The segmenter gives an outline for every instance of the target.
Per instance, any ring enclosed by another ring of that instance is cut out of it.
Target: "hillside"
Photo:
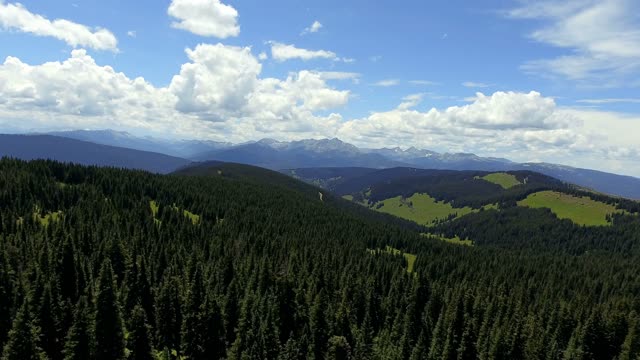
[[[215,161],[248,164],[275,170],[309,168],[348,167],[360,167],[376,169],[400,167],[412,167],[424,169],[457,170],[466,170],[492,172],[509,171],[533,171],[603,193],[640,200],[640,178],[627,176],[554,164],[540,163],[517,163],[504,158],[484,157],[468,153],[439,153],[434,151],[412,147],[407,149],[395,148],[370,149],[357,147],[337,139],[311,139],[288,142],[266,139],[239,144],[206,140],[172,140],[133,136],[129,133],[110,130],[79,130],[50,133],[52,135],[107,145],[161,153],[200,162]],[[59,158],[62,162],[67,159]]]
[[[366,208],[405,219],[426,227],[425,233],[435,234],[444,240],[458,239],[477,246],[497,246],[511,248],[534,248],[538,251],[554,250],[579,254],[587,248],[613,251],[623,249],[636,251],[640,245],[632,240],[634,236],[625,235],[640,229],[640,203],[633,201],[594,193],[540,174],[524,171],[492,173],[472,171],[425,170],[410,168],[397,168],[371,171],[344,169],[304,169],[294,171],[297,176],[311,176],[305,181],[324,184],[335,193]],[[610,243],[609,238],[621,238],[623,243]],[[524,243],[513,239],[527,239]]]
[[[0,134],[0,157],[9,157],[26,160],[39,159],[48,159],[86,165],[92,165],[144,170],[157,173],[168,173],[189,164],[189,160],[170,156],[163,154],[104,145],[67,138],[48,135],[8,135]]]
[[[637,248],[639,232],[627,227],[625,233],[611,233],[606,242],[612,248],[573,255],[568,251],[541,252],[527,247],[527,237],[512,238],[522,249],[452,245],[377,220],[362,213],[356,215],[292,189],[222,176],[164,176],[136,171],[66,165],[47,161],[0,160],[0,324],[0,342],[4,356],[30,356],[61,358],[62,353],[80,358],[124,359],[127,352],[199,359],[296,359],[309,358],[352,359],[487,358],[526,358],[535,353],[553,358],[562,353],[573,356],[587,350],[600,360],[635,354],[640,324],[637,314],[640,264]],[[597,249],[598,243],[585,242],[582,249]],[[545,237],[543,228],[530,228]]]

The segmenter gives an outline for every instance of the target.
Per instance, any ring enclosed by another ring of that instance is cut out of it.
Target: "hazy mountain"
[[[151,137],[137,137],[126,132],[110,130],[76,130],[74,131],[52,132],[47,134],[56,136],[69,138],[91,142],[99,144],[121,147],[145,151],[156,152],[178,157],[186,158],[190,158],[195,155],[209,151],[231,147],[233,144],[213,141],[193,140],[173,140],[159,139]]]
[[[337,139],[307,140],[288,142],[281,142],[270,139],[264,139],[257,142],[235,146],[231,148],[207,152],[194,157],[198,161],[213,160],[248,164],[276,170],[287,168],[327,167],[360,167],[383,168],[407,165],[401,162],[389,159],[382,155],[363,151],[352,145],[341,141]]]
[[[56,135],[101,144],[160,153],[200,161],[208,161],[213,160],[246,164],[263,167],[274,170],[303,168],[346,167],[360,167],[376,169],[399,167],[413,167],[425,169],[493,171],[531,170],[604,193],[636,199],[640,199],[640,179],[633,177],[559,165],[539,163],[516,163],[504,158],[482,157],[469,153],[440,153],[426,149],[411,148],[405,149],[398,148],[362,149],[338,139],[305,140],[288,142],[269,139],[233,145],[228,143],[194,140],[173,141],[147,137],[141,138],[128,133],[109,130],[95,131],[81,130],[55,133]]]
[[[554,177],[558,179],[578,185],[604,193],[614,195],[635,199],[640,199],[640,179],[635,177],[620,175],[587,169],[576,168],[560,165],[544,163],[527,163],[523,164],[516,164],[515,168],[530,170]]]
[[[163,154],[138,150],[104,145],[62,137],[47,135],[0,135],[0,157],[11,157],[25,160],[40,159],[48,159],[87,165],[107,166],[131,169],[139,169],[159,173],[169,173],[189,164],[189,160],[170,156]]]

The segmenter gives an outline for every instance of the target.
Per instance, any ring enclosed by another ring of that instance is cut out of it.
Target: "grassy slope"
[[[480,179],[499,185],[504,189],[508,189],[521,184],[521,183],[514,175],[506,173],[493,173],[485,176]]]
[[[160,224],[161,222],[157,217],[159,210],[160,206],[159,205],[155,200],[151,200],[150,203],[150,208],[152,212],[156,224]],[[189,211],[185,209],[182,212],[184,216],[189,218],[192,222],[195,225],[199,223],[200,221],[200,216]],[[180,209],[174,204],[171,208],[176,212],[180,212]]]
[[[426,194],[415,194],[410,197],[405,199],[399,196],[394,198],[386,199],[373,207],[378,211],[383,212],[413,221],[420,224],[429,225],[434,221],[438,219],[444,219],[448,216],[457,213],[459,217],[474,211],[470,207],[460,208],[454,208],[451,204],[443,202],[438,202],[430,196]],[[378,208],[379,204],[383,204]]]
[[[415,263],[417,259],[417,255],[408,253],[404,253],[400,250],[387,245],[384,251],[379,249],[374,250],[368,249],[369,253],[373,255],[380,253],[384,253],[398,256],[402,255],[406,259],[407,263],[407,272],[412,273],[414,268]]]
[[[55,221],[59,221],[62,215],[62,211],[56,211],[58,212],[53,212],[45,214],[44,216],[40,216],[39,214],[35,213],[34,214],[34,218],[38,220],[43,226],[48,226],[50,222]]]
[[[593,200],[587,197],[577,197],[570,195],[552,191],[544,191],[529,195],[525,200],[518,202],[518,205],[534,208],[548,208],[561,219],[571,219],[575,224],[590,226],[600,226],[611,225],[606,220],[606,215],[614,213],[618,210],[614,206]]]

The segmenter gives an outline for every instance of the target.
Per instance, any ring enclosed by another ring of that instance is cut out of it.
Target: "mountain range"
[[[640,179],[634,177],[547,163],[517,163],[504,158],[482,157],[468,153],[439,153],[434,151],[412,147],[407,149],[395,148],[384,148],[380,149],[360,148],[337,139],[312,139],[287,142],[267,139],[239,144],[209,141],[191,140],[167,140],[148,137],[138,137],[128,133],[109,130],[93,131],[79,130],[72,131],[49,133],[50,137],[65,138],[90,143],[145,152],[156,154],[152,162],[144,161],[145,166],[132,166],[131,160],[142,155],[129,154],[123,167],[132,168],[139,168],[156,172],[166,172],[175,170],[191,162],[217,161],[247,164],[275,170],[282,170],[303,168],[354,167],[377,169],[400,167],[409,167],[426,169],[494,171],[512,171],[525,170],[537,172],[599,192],[640,200]],[[38,146],[32,137],[30,145],[23,147],[29,156],[20,156],[20,151],[12,146],[4,145],[5,149],[0,149],[0,156],[7,155],[22,158],[33,158],[33,154],[29,154],[31,148]],[[75,158],[65,159],[64,153],[54,159],[66,161],[78,161],[76,151],[71,151]],[[81,163],[102,164],[95,158],[93,162],[83,159]],[[158,158],[160,153],[174,158]],[[60,147],[55,151],[64,151]]]

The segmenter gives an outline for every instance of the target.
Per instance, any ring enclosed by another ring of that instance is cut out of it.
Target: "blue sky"
[[[506,1],[405,1],[400,6],[395,1],[268,1],[213,0],[113,1],[83,0],[0,2],[0,64],[0,131],[11,132],[109,128],[158,137],[203,138],[238,142],[268,137],[285,140],[305,138],[337,137],[361,146],[415,146],[442,151],[468,151],[484,155],[508,157],[520,161],[550,161],[640,176],[640,67],[640,5],[634,0]]]

